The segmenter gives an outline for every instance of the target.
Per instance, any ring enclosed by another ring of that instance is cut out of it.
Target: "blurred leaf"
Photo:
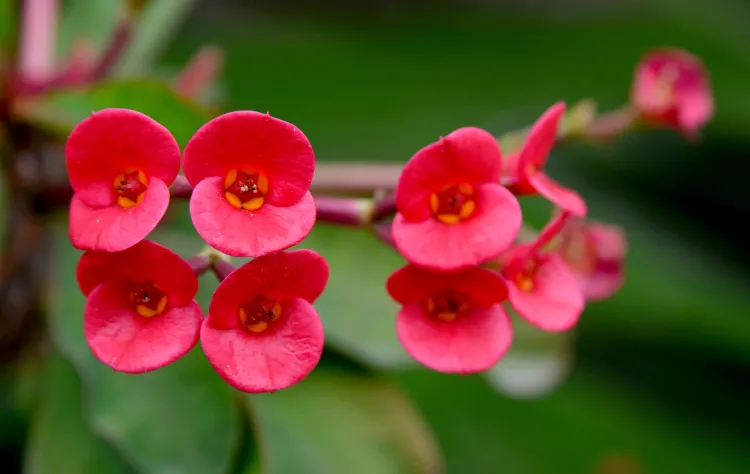
[[[385,474],[407,474],[411,473],[437,474],[443,471],[439,449],[422,418],[396,388],[384,382],[338,372],[317,370],[296,386],[271,394],[256,395],[247,397],[253,409],[261,448],[262,466],[267,474]]]
[[[154,81],[112,81],[102,83],[83,89],[74,89],[54,92],[38,98],[23,99],[16,102],[13,112],[20,119],[49,130],[65,138],[77,123],[89,116],[92,112],[106,108],[130,108],[146,114],[169,129],[183,148],[198,128],[213,117],[210,111],[187,99],[179,96],[165,83]]]
[[[122,0],[69,0],[61,3],[61,15],[57,43],[58,57],[66,58],[74,42],[79,39],[86,39],[99,53],[108,42],[117,23],[119,15],[122,11]]]
[[[385,282],[389,275],[404,264],[404,260],[392,249],[383,244],[366,230],[329,226],[318,224],[306,240],[302,242],[301,247],[314,249],[326,258],[330,266],[330,278],[327,288],[315,305],[325,326],[327,341],[359,360],[375,366],[386,367],[410,365],[411,361],[402,348],[395,334],[395,319],[398,307],[385,291]]]
[[[514,339],[510,350],[502,360],[484,375],[490,384],[501,393],[513,398],[524,399],[543,397],[556,389],[564,382],[572,367],[573,351],[571,340],[572,332],[555,333],[543,331],[533,326],[514,314],[513,321]]]
[[[92,427],[115,446],[142,471],[155,474],[203,474],[211,472],[226,472],[231,465],[240,436],[240,420],[238,407],[232,391],[215,373],[198,346],[183,358],[157,371],[138,375],[119,374],[105,369],[98,370],[91,386],[92,399],[91,412]]]
[[[127,75],[136,75],[145,73],[153,66],[157,57],[168,45],[171,39],[196,4],[196,0],[149,0],[146,6],[139,14],[131,42],[117,65],[116,72]]]
[[[59,356],[53,356],[48,360],[44,378],[44,393],[32,424],[30,437],[26,448],[24,470],[24,474],[125,474],[133,472],[111,447],[93,434],[84,417],[80,380],[73,367]]]
[[[17,3],[13,0],[0,0],[0,64],[1,66],[7,52],[9,52],[11,47],[10,43],[13,39],[17,23]]]
[[[231,463],[240,435],[239,411],[232,391],[213,370],[198,346],[189,354],[171,365],[150,373],[135,375],[116,373],[93,358],[84,339],[82,317],[85,300],[77,286],[75,275],[75,268],[80,253],[71,247],[63,230],[57,229],[55,243],[60,266],[56,281],[59,286],[53,296],[55,303],[50,314],[50,328],[53,340],[59,349],[76,367],[84,380],[86,391],[90,401],[89,413],[94,431],[109,441],[138,469],[154,474],[170,473],[201,474],[226,471]]]
[[[414,399],[433,427],[445,452],[448,473],[481,474],[500,472],[519,474],[592,473],[596,466],[615,452],[626,453],[648,473],[703,474],[707,473],[738,474],[745,473],[750,457],[747,453],[745,439],[724,430],[714,418],[702,418],[696,410],[674,413],[669,406],[679,402],[676,398],[666,401],[667,405],[658,404],[637,390],[637,386],[619,383],[605,371],[594,371],[578,366],[567,383],[548,397],[537,400],[514,400],[494,393],[479,376],[455,377],[419,370],[394,376]]]

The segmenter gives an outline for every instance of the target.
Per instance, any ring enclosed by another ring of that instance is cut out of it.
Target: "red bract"
[[[467,374],[487,370],[496,364],[508,350],[512,341],[512,329],[510,319],[502,305],[507,296],[506,285],[500,276],[493,272],[479,267],[474,267],[451,273],[437,273],[409,264],[393,273],[387,281],[387,289],[392,298],[403,305],[398,314],[396,323],[398,336],[405,349],[415,360],[432,369],[441,372]]]
[[[627,250],[627,241],[624,233],[620,227],[594,222],[585,222],[581,220],[569,222],[563,231],[560,252],[576,276],[586,300],[593,301],[607,299],[619,290],[623,283],[625,275],[625,257]]]
[[[576,324],[584,307],[584,299],[577,280],[561,256],[556,253],[538,251],[536,244],[522,244],[514,247],[503,260],[503,274],[508,280],[508,295],[510,303],[517,313],[534,325],[546,331],[565,331]]]
[[[322,353],[324,340],[323,326],[312,304],[324,290],[329,274],[328,265],[320,255],[310,250],[298,250],[267,255],[253,260],[232,272],[218,287],[211,302],[209,314],[201,328],[201,341],[205,354],[219,375],[231,385],[243,391],[253,393],[276,391],[291,386],[306,377],[318,363]]]
[[[521,150],[512,156],[516,163],[508,178],[509,183],[508,187],[515,195],[534,195],[539,194],[561,209],[567,211],[576,216],[584,216],[587,212],[587,207],[585,202],[578,193],[562,186],[547,175],[544,171],[549,154],[554,145],[557,135],[559,122],[565,111],[565,104],[561,102],[549,108],[533,125]]]
[[[249,111],[237,111],[222,115],[205,124],[191,139],[185,148],[183,165],[186,178],[195,187],[190,202],[190,212],[197,232],[213,247],[231,256],[257,256],[285,249],[299,243],[311,230],[316,217],[314,200],[309,192],[315,165],[315,159],[312,147],[303,133],[293,125],[265,114]]]
[[[153,230],[165,213],[169,203],[169,186],[178,174],[180,163],[180,148],[168,130],[144,114],[126,109],[105,109],[94,113],[75,127],[67,141],[65,151],[68,176],[74,192],[70,207],[69,232],[73,246],[79,249],[114,252],[123,250],[141,241]]]
[[[197,343],[202,317],[201,309],[193,299],[198,290],[198,279],[188,263],[169,249],[145,240],[121,252],[85,252],[76,268],[79,286],[87,299],[84,310],[84,333],[89,346],[96,358],[117,371],[135,373],[151,371],[171,363],[188,352]]]
[[[396,197],[398,211],[393,223],[393,238],[398,250],[412,263],[441,271],[449,271],[478,264],[497,256],[509,247],[516,236],[521,224],[521,209],[515,197],[500,184],[501,172],[501,153],[495,138],[486,131],[476,128],[461,128],[421,150],[406,164],[397,184]]]
[[[653,51],[644,56],[635,70],[631,96],[633,104],[643,118],[648,121],[677,128],[688,135],[693,135],[712,117],[714,110],[714,100],[708,73],[699,58],[683,50],[666,48]]]

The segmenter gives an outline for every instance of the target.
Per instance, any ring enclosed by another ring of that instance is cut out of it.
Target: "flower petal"
[[[544,172],[538,171],[527,175],[527,179],[529,183],[536,191],[539,194],[559,208],[570,213],[572,215],[578,217],[584,217],[587,213],[587,205],[581,196],[576,192],[562,186],[551,178]]]
[[[311,144],[303,133],[292,124],[258,112],[250,111],[235,111],[217,117],[201,127],[186,145],[183,163],[186,178],[194,186],[206,178],[219,177],[223,180],[231,169],[250,169],[264,173],[269,181],[269,190],[266,196],[266,202],[276,206],[290,206],[300,201],[309,189],[312,181],[315,165],[315,157]]]
[[[410,222],[401,214],[397,214],[393,223],[393,238],[398,249],[407,260],[414,264],[439,271],[451,271],[480,264],[499,255],[509,247],[516,237],[521,226],[522,219],[520,206],[517,200],[508,190],[497,184],[484,184],[476,190],[476,209],[470,218],[457,224],[449,225],[430,218],[420,222]]]
[[[623,265],[618,265],[613,268],[601,269],[596,269],[592,272],[586,273],[574,271],[577,280],[586,301],[600,301],[608,299],[620,289],[624,282],[625,276]]]
[[[421,305],[412,304],[403,307],[397,317],[397,334],[406,351],[416,360],[427,367],[440,372],[466,374],[488,370],[497,363],[508,350],[511,344],[513,335],[510,318],[500,303],[485,309],[477,309],[454,321],[446,322],[431,318],[423,312]]]
[[[543,169],[547,161],[550,152],[556,140],[558,132],[559,122],[565,112],[566,107],[564,102],[558,102],[545,111],[539,119],[534,123],[522,148],[519,154],[518,162],[520,169],[519,173],[524,175],[527,171],[530,165],[537,169]]]
[[[141,170],[149,179],[153,178],[158,179],[168,185],[172,183],[178,174],[180,166],[180,149],[175,139],[165,127],[142,113],[127,109],[116,109],[112,108],[95,112],[76,126],[71,133],[66,143],[65,154],[69,179],[74,192],[82,191],[91,186],[103,187],[108,186],[112,195],[111,186],[116,176],[124,172],[126,168],[135,168]],[[89,195],[85,194],[81,197],[91,206],[97,206],[96,202],[89,201]]]
[[[286,388],[304,379],[317,366],[322,353],[324,340],[323,327],[315,309],[307,301],[298,298],[289,301],[285,307],[283,316],[274,327],[262,333],[252,333],[242,328],[223,330],[214,328],[206,319],[201,330],[201,342],[204,352],[218,374],[231,385],[240,390],[251,393],[269,392]]]
[[[171,302],[176,306],[185,306],[191,302],[198,291],[198,279],[189,264],[178,255],[169,249],[150,241],[144,240],[129,248],[119,252],[87,252],[83,254],[77,266],[76,274],[79,285],[84,295],[88,295],[100,284],[111,281],[145,282],[149,281],[169,296]]]
[[[209,314],[210,323],[214,328],[227,329],[238,327],[238,307],[250,301],[259,294],[282,301],[300,298],[312,303],[318,298],[325,288],[329,277],[329,268],[325,259],[314,251],[303,249],[270,254],[256,258],[236,269],[219,284],[212,299]]]
[[[198,339],[202,315],[199,305],[193,300],[185,306],[172,306],[165,313],[149,318],[140,317],[128,304],[125,285],[120,282],[109,282],[96,287],[89,295],[84,310],[84,331],[87,342],[92,352],[97,359],[117,371],[129,373],[139,373],[151,371],[170,364],[190,351]]]
[[[286,249],[297,244],[307,236],[313,227],[316,216],[315,203],[309,191],[303,195],[301,200],[292,206],[278,207],[268,204],[255,211],[240,210],[232,206],[224,197],[222,178],[209,178],[201,181],[194,189],[190,202],[190,213],[197,232],[211,246],[228,255],[242,257],[254,257]]]
[[[116,204],[105,207],[97,208],[88,205],[75,193],[71,201],[69,219],[69,234],[73,246],[78,249],[111,252],[115,252],[127,249],[144,239],[156,226],[165,214],[169,204],[170,193],[167,185],[159,179],[151,179],[142,202],[133,208],[123,208]]]
[[[480,267],[470,267],[461,271],[450,273],[438,273],[413,265],[408,265],[395,271],[388,279],[386,284],[387,290],[392,298],[398,302],[405,305],[419,302],[433,293],[450,289],[469,295],[474,303],[483,307],[487,307],[505,300],[507,296],[507,288],[505,282],[497,273]]]
[[[484,183],[499,183],[502,173],[502,161],[500,148],[495,137],[488,132],[478,128],[466,127],[457,130],[438,141],[427,146],[416,153],[405,166],[399,179],[396,190],[397,208],[409,220],[422,220],[430,217],[430,208],[429,204],[430,194],[447,186],[457,184],[465,184],[478,185]]]
[[[584,308],[585,303],[581,289],[573,273],[558,254],[547,254],[540,257],[540,266],[534,282],[534,288],[528,292],[523,292],[513,284],[508,285],[508,294],[511,305],[520,315],[532,324],[544,330],[554,332],[568,330],[576,324]]]

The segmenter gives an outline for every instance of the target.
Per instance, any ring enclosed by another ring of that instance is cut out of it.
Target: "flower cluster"
[[[204,125],[190,140],[183,154],[168,129],[139,112],[121,109],[108,109],[96,112],[76,126],[66,143],[66,160],[73,196],[70,206],[69,233],[73,246],[85,251],[78,264],[77,279],[86,300],[83,323],[86,339],[95,357],[119,372],[140,373],[161,368],[189,352],[200,339],[204,352],[218,374],[235,387],[248,392],[266,392],[284,388],[304,378],[317,365],[323,350],[323,326],[311,303],[324,291],[328,278],[328,264],[319,254],[308,250],[286,251],[309,234],[316,219],[315,205],[309,190],[315,166],[314,150],[302,132],[289,123],[255,112],[242,111],[225,114]],[[198,275],[213,263],[203,256],[196,268],[167,248],[145,239],[165,215],[170,199],[169,186],[176,180],[181,163],[193,190],[190,203],[191,216],[198,232],[211,246],[231,256],[254,257],[248,264],[223,272],[206,317],[194,299],[198,289]]]
[[[562,101],[549,107],[523,135],[523,143],[503,157],[498,138],[481,128],[463,127],[416,152],[388,187],[377,178],[370,191],[394,190],[386,199],[376,197],[363,206],[357,199],[310,194],[317,161],[307,137],[293,125],[260,112],[242,111],[229,112],[206,123],[190,139],[183,152],[167,129],[138,111],[111,108],[96,112],[76,126],[66,143],[66,161],[73,195],[70,205],[69,233],[73,246],[84,251],[76,276],[86,299],[83,328],[91,350],[98,359],[118,371],[136,373],[157,369],[188,353],[200,339],[204,353],[219,375],[234,387],[251,393],[283,389],[303,379],[320,362],[324,341],[323,326],[313,304],[326,287],[330,270],[324,258],[311,250],[287,250],[308,236],[317,219],[372,228],[403,255],[409,264],[395,271],[386,282],[388,294],[402,306],[396,318],[396,334],[410,356],[436,371],[465,374],[488,370],[500,361],[513,342],[513,329],[507,306],[532,325],[549,332],[565,332],[576,325],[587,302],[606,299],[624,283],[626,240],[620,228],[587,220],[588,206],[579,193],[558,183],[545,172],[550,154],[561,136],[612,137],[637,122],[669,126],[692,138],[714,113],[709,77],[698,59],[683,51],[664,49],[649,53],[636,68],[630,103],[621,110],[598,117],[568,114]],[[254,258],[237,269],[216,252],[186,260],[146,238],[166,214],[171,196],[190,197],[190,215],[197,233],[214,249],[229,256]],[[523,226],[520,196],[541,196],[554,206],[554,215],[541,231],[533,234]],[[199,275],[211,268],[220,280],[205,317],[195,300]]]

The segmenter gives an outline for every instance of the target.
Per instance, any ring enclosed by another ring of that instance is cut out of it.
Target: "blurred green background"
[[[79,327],[83,301],[71,276],[78,256],[66,240],[64,215],[55,217],[49,229],[56,237],[55,294],[48,303],[51,348],[0,371],[0,460],[14,472],[45,474],[131,473],[424,474],[532,474],[747,473],[750,412],[750,254],[744,224],[750,211],[746,178],[750,173],[750,5],[746,0],[502,1],[279,1],[160,1],[162,18],[143,23],[135,44],[118,68],[117,78],[170,77],[205,43],[217,45],[225,52],[225,68],[210,97],[222,110],[245,109],[265,111],[297,125],[310,138],[319,161],[406,161],[417,149],[460,126],[482,126],[497,135],[528,125],[554,101],[594,98],[604,111],[626,103],[634,65],[649,48],[666,45],[685,48],[704,59],[715,87],[717,115],[698,144],[688,144],[670,131],[640,131],[608,145],[566,144],[554,150],[548,172],[579,191],[588,201],[592,218],[624,226],[630,243],[627,285],[609,301],[590,304],[573,334],[545,337],[518,323],[519,338],[505,367],[487,376],[450,376],[427,371],[410,362],[398,344],[392,325],[396,309],[383,290],[384,279],[403,261],[364,231],[319,226],[301,246],[319,250],[331,263],[331,283],[317,306],[326,327],[328,347],[320,368],[298,387],[272,395],[239,397],[212,372],[199,350],[157,373],[135,376],[114,375],[91,358]],[[53,98],[38,115],[56,115],[62,137],[68,122],[57,110],[76,116],[92,109],[129,103],[169,125],[183,144],[204,118],[198,110],[188,114],[182,102],[114,84],[96,93]],[[59,52],[62,57],[77,34],[103,43],[114,21],[115,1],[64,0]],[[202,247],[190,224],[185,204],[180,203],[155,238],[187,257]],[[523,200],[528,222],[541,227],[550,212],[544,202]],[[216,282],[203,277],[199,298],[205,308]]]

